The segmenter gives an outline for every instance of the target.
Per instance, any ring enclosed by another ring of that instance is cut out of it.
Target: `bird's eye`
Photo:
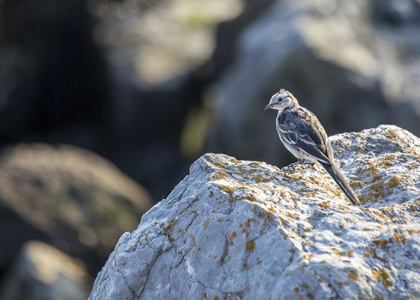
[[[278,101],[279,102],[280,102],[284,100],[288,97],[287,94],[281,93],[280,94],[279,93],[277,97]]]

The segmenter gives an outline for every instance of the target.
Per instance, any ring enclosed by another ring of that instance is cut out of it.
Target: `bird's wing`
[[[313,157],[316,160],[330,165],[330,160],[328,156],[326,141],[327,143],[327,137],[324,129],[314,115],[310,116],[315,118],[310,123],[306,122],[302,122],[302,118],[293,114],[289,114],[283,119],[278,121],[278,126],[279,132],[284,140],[286,142],[298,148],[309,156]]]

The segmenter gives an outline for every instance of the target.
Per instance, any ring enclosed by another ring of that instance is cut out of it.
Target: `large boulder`
[[[250,161],[239,161],[232,157],[220,154],[205,154],[191,166],[189,175],[176,186],[170,195],[144,215],[138,228],[134,232],[123,234],[96,280],[89,299],[329,299],[350,299],[367,298],[386,299],[418,298],[420,286],[420,217],[419,213],[420,177],[420,139],[408,132],[395,126],[381,126],[364,132],[340,134],[331,138],[336,157],[336,161],[362,201],[362,206],[353,206],[320,165],[297,164],[280,169],[262,162]]]
[[[89,151],[66,145],[56,147],[44,144],[24,144],[3,149],[0,154],[0,240],[4,241],[0,248],[0,272],[5,271],[24,243],[35,239],[50,243],[62,251],[82,260],[92,274],[96,274],[105,261],[121,234],[136,227],[139,219],[151,206],[151,200],[147,192],[140,186],[121,172],[110,162]]]

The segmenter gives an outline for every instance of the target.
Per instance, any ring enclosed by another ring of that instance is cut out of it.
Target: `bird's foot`
[[[303,164],[308,164],[313,166],[315,163],[313,161],[304,159],[300,159],[299,162]]]
[[[310,160],[300,160],[300,163],[306,165],[311,165],[309,166],[314,167],[315,164],[316,163]]]
[[[301,166],[304,162],[304,160],[298,159],[299,160],[286,166],[285,169],[290,173],[294,173],[295,168]]]
[[[304,161],[301,160],[299,160],[295,162],[288,165],[288,167],[293,167],[297,165],[302,163]]]
[[[297,159],[299,160],[293,163],[292,163],[286,167],[287,171],[291,173],[294,173],[294,171],[298,166],[298,168],[301,167],[301,168],[305,165],[311,165],[309,166],[314,167],[315,163],[309,160],[301,159]]]
[[[297,159],[299,160],[289,165],[290,166],[294,166],[299,164],[303,164],[308,165],[308,164],[312,166],[314,165],[314,162],[313,162],[309,160],[301,159]]]

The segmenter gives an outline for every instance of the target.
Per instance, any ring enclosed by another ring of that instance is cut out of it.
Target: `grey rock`
[[[75,147],[63,145],[55,147],[44,144],[22,144],[17,146],[5,148],[0,154],[0,240],[5,241],[0,248],[0,271],[8,268],[13,258],[25,242],[35,239],[49,243],[66,253],[83,260],[92,274],[96,274],[105,261],[121,234],[136,227],[139,219],[151,206],[151,200],[147,192],[140,186],[117,169],[114,165],[92,152]]]
[[[88,295],[88,291],[86,283],[89,276],[82,262],[74,259],[47,244],[37,241],[30,241],[24,245],[22,250],[16,259],[0,290],[0,299],[5,300],[19,300],[23,299],[28,300],[84,300]]]
[[[260,159],[277,164],[286,160],[282,145],[278,143],[266,144],[275,134],[274,122],[262,111],[269,97],[281,88],[286,88],[295,94],[301,103],[315,113],[330,134],[375,127],[381,124],[395,124],[411,131],[415,134],[420,134],[419,102],[420,37],[417,33],[419,23],[411,21],[419,14],[417,1],[365,1],[305,0],[301,1],[277,1],[252,24],[244,29],[236,44],[235,63],[216,81],[213,96],[215,100],[214,112],[216,117],[207,140],[206,151],[228,153],[241,158]],[[397,24],[387,22],[386,12],[396,8],[402,10],[401,22]]]
[[[351,205],[326,172],[318,165],[295,164],[281,169],[258,161],[240,161],[224,154],[206,154],[192,164],[189,175],[176,186],[169,196],[146,213],[137,229],[122,236],[101,272],[97,276],[89,299],[333,299],[351,299],[380,297],[384,299],[419,298],[420,276],[418,270],[420,262],[420,217],[419,213],[420,187],[420,139],[397,126],[384,126],[355,133],[347,133],[331,137],[337,163],[364,204],[360,206]]]

